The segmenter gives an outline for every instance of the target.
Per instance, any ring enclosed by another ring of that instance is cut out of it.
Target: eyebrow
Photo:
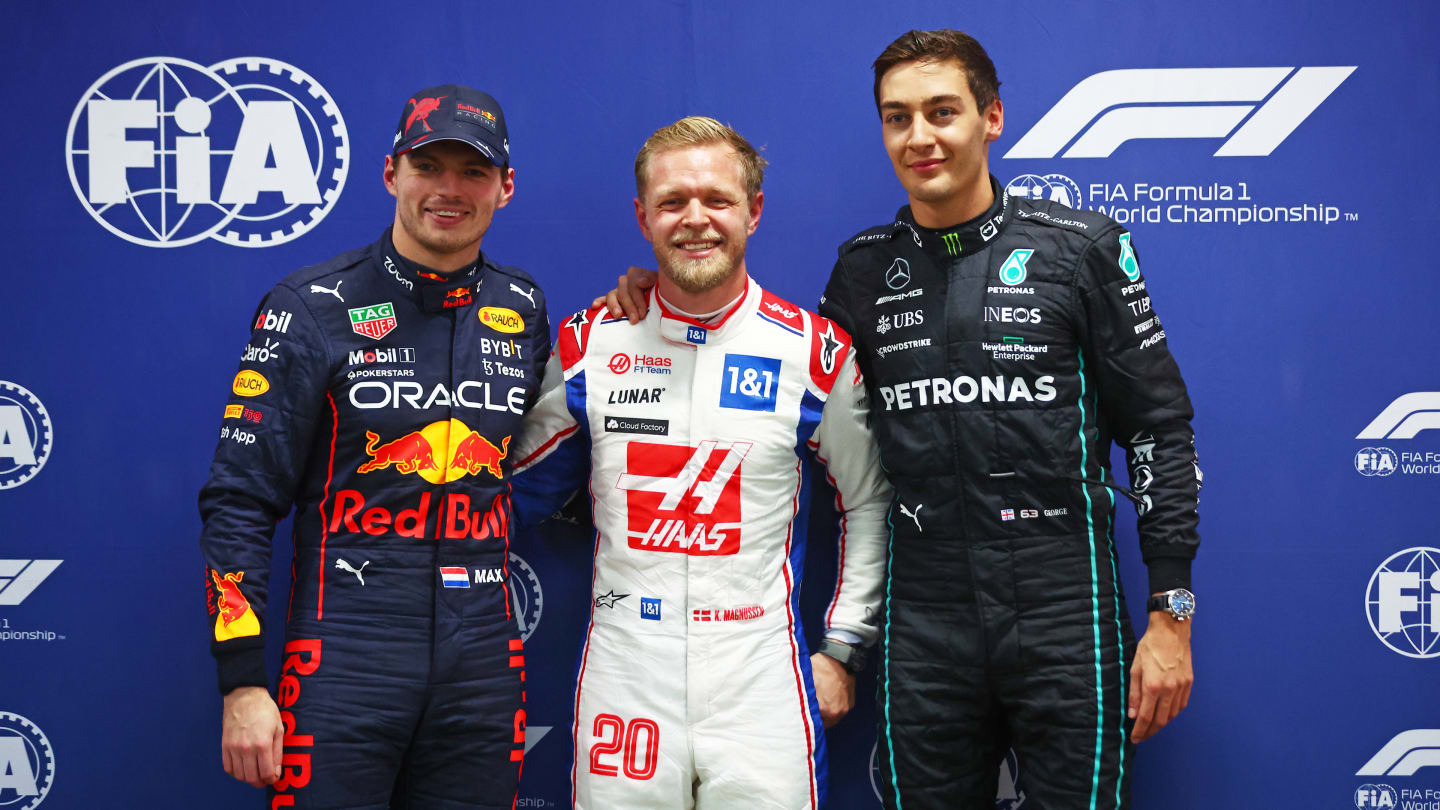
[[[956,103],[962,101],[962,97],[957,94],[943,94],[930,97],[921,101],[921,106],[933,106],[945,103]],[[902,102],[890,100],[882,102],[880,106],[883,109],[904,109],[910,106]]]

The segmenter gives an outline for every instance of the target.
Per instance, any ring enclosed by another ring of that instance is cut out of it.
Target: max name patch
[[[776,408],[781,362],[778,358],[769,358],[738,354],[727,354],[722,374],[719,407],[756,411],[774,412]]]

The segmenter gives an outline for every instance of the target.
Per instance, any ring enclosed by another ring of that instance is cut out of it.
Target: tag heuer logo
[[[388,302],[382,304],[355,308],[348,311],[353,331],[357,334],[373,339],[380,339],[395,329],[397,325],[392,303]]]

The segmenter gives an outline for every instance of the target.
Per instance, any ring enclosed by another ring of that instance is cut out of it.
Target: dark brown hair
[[[979,42],[964,32],[950,29],[931,31],[911,30],[902,35],[887,46],[874,63],[874,93],[877,110],[880,104],[880,84],[885,74],[900,63],[909,61],[938,62],[954,59],[959,61],[967,76],[969,88],[981,114],[998,98],[999,82],[993,62]]]

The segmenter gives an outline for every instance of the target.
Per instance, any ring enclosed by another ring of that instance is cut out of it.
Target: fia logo
[[[527,642],[538,627],[543,608],[543,593],[540,581],[534,569],[518,555],[512,552],[508,554],[510,575],[507,582],[512,604],[512,610],[523,642]],[[531,726],[529,730],[534,731],[536,727]]]
[[[1414,547],[1396,553],[1384,561],[1371,577],[1366,596],[1366,610],[1373,632],[1391,650],[1407,657],[1424,659],[1440,657],[1440,548]]]
[[[133,243],[153,247],[177,247],[211,239],[240,247],[263,247],[294,240],[318,224],[338,200],[348,172],[349,146],[344,121],[332,97],[311,76],[285,63],[264,57],[241,57],[206,66],[173,57],[146,57],[127,62],[106,73],[83,94],[70,121],[65,143],[72,187],[89,214],[113,234]]]
[[[53,448],[53,431],[48,413],[38,398],[26,389],[14,383],[0,380],[0,490],[17,487],[34,477],[45,464]]]
[[[0,777],[0,805],[9,810],[29,810],[40,805],[52,786],[55,774],[55,757],[49,741],[38,727],[27,719],[17,714],[0,711]]]
[[[1065,175],[1051,173],[1046,175],[1023,174],[1013,179],[1006,187],[1006,193],[1013,197],[1037,200],[1048,200],[1075,209],[1082,209],[1084,205],[1083,195],[1077,183]]]

